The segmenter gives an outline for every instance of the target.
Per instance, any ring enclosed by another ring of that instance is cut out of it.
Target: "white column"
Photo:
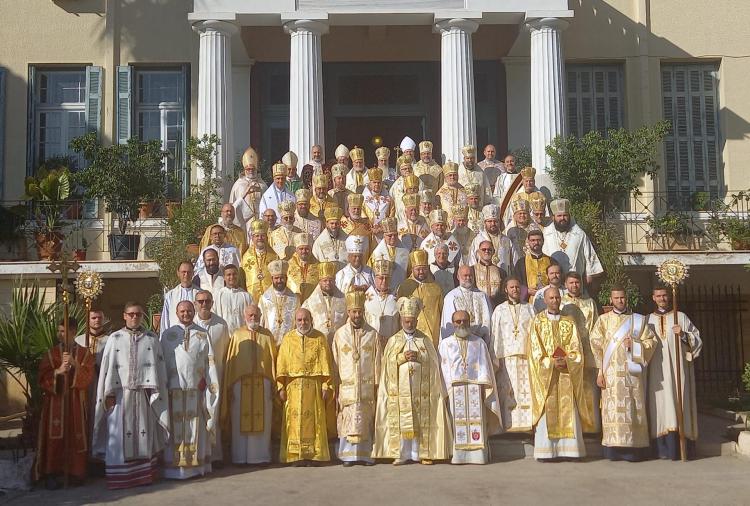
[[[290,104],[289,147],[298,157],[301,165],[309,159],[312,146],[318,144],[324,146],[324,124],[321,37],[329,28],[324,22],[309,20],[297,20],[285,23],[284,28],[291,37],[290,66]]]
[[[562,32],[568,25],[567,21],[557,18],[543,18],[528,22],[531,34],[531,54],[530,58],[531,68],[531,145],[533,166],[537,169],[537,186],[551,186],[547,172],[551,161],[546,154],[546,148],[556,136],[565,136],[566,130],[564,83],[564,61],[562,53]]]
[[[461,163],[461,148],[469,144],[476,145],[476,113],[475,109],[472,34],[478,29],[478,22],[471,20],[458,18],[438,22],[435,27],[441,32],[441,126],[442,130],[441,145],[445,160],[451,160]]]
[[[194,23],[192,28],[200,34],[199,56],[198,103],[198,117],[197,134],[199,138],[206,134],[216,134],[222,143],[217,148],[216,167],[216,176],[226,182],[226,176],[232,173],[234,161],[233,137],[232,128],[233,124],[232,113],[231,36],[238,31],[238,27],[233,23],[217,20],[207,20]],[[199,181],[203,179],[204,175],[201,171],[197,176]],[[231,185],[230,181],[224,183],[224,186]],[[228,194],[228,188],[224,188],[225,194]]]

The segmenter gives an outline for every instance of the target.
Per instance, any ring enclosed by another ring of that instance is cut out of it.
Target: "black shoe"
[[[56,477],[52,476],[50,476],[46,478],[45,483],[45,488],[48,490],[56,490],[60,488],[60,484]]]
[[[364,461],[361,463],[365,466],[374,466],[375,464],[375,462],[371,461]]]
[[[355,462],[347,461],[345,462],[343,462],[342,465],[344,467],[353,467],[355,464]]]

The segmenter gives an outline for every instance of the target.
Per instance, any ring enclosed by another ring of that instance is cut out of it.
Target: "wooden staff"
[[[504,224],[504,219],[505,213],[510,201],[515,194],[517,190],[522,183],[522,178],[519,173],[514,179],[507,191],[500,206],[500,219]]]
[[[675,367],[677,402],[677,408],[676,412],[677,416],[679,440],[681,461],[687,461],[687,451],[686,440],[684,430],[684,412],[681,363],[682,361],[682,346],[681,337],[678,333],[674,333],[674,338],[676,354]],[[672,285],[673,315],[673,322],[676,327],[678,323],[677,284]]]

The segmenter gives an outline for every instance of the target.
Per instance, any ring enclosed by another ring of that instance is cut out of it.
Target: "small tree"
[[[82,153],[89,165],[74,176],[85,188],[86,198],[96,199],[100,198],[105,201],[106,210],[117,217],[120,235],[125,235],[129,223],[133,223],[138,219],[140,204],[164,198],[166,183],[163,168],[163,161],[167,154],[162,148],[160,140],[144,142],[136,138],[130,138],[126,144],[116,144],[109,146],[103,146],[98,139],[96,133],[92,132],[83,136],[73,139],[70,144],[75,153]]]

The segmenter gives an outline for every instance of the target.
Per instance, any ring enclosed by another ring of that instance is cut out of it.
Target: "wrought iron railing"
[[[120,233],[110,213],[106,213],[100,201],[70,199],[60,206],[57,216],[59,226],[59,234],[62,239],[62,250],[69,252],[80,260],[111,260],[108,235]],[[27,201],[0,201],[0,261],[39,261],[39,256],[36,244],[36,235],[41,229],[34,204]],[[135,260],[150,260],[146,252],[146,245],[153,239],[166,236],[167,230],[166,218],[169,211],[166,204],[156,203],[152,206],[144,206],[138,220],[134,223],[129,223],[127,234],[140,235],[140,241]]]

